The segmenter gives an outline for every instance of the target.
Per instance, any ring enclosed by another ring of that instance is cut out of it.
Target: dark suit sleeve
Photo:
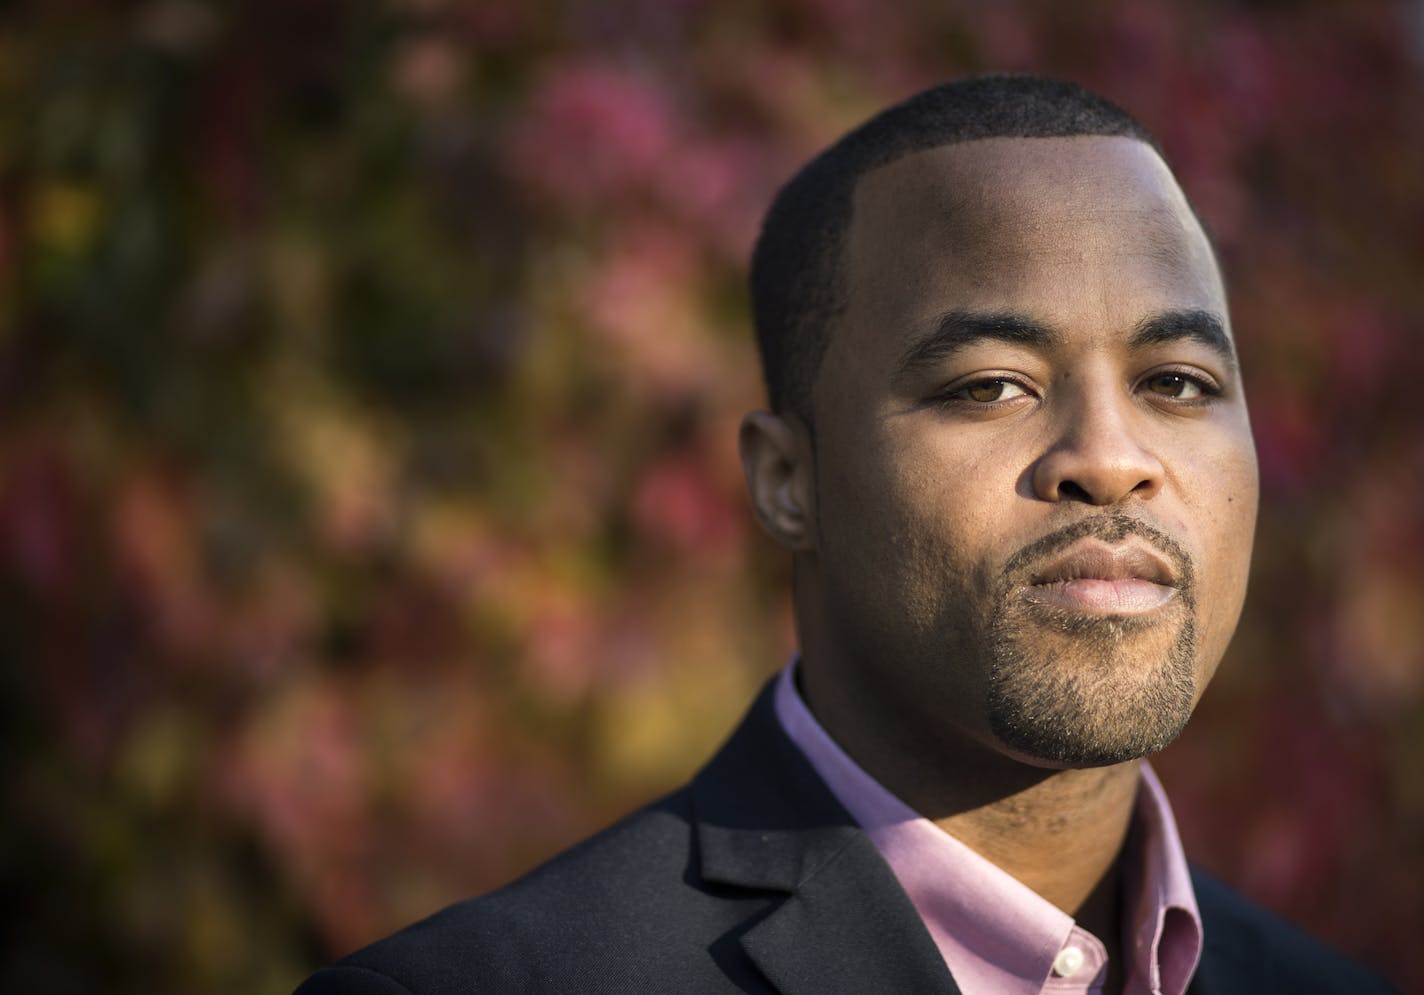
[[[366,995],[412,995],[411,991],[387,975],[363,967],[344,965],[337,965],[320,970],[305,981],[293,995]]]
[[[1201,961],[1187,995],[1399,995],[1399,989],[1372,971],[1348,959],[1292,925],[1251,902],[1199,868],[1192,867],[1193,884],[1203,920],[1205,944]]]

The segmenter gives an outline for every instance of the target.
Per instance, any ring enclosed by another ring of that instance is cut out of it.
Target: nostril
[[[1091,497],[1085,488],[1070,479],[1060,482],[1058,489],[1060,500],[1075,500],[1093,504]]]

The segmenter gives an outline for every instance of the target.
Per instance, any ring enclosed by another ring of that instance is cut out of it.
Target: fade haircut
[[[812,391],[833,329],[846,305],[841,269],[844,244],[851,221],[854,189],[863,174],[915,152],[973,140],[1004,137],[1126,136],[1142,141],[1162,154],[1157,141],[1122,108],[1077,85],[1028,75],[978,76],[938,85],[883,111],[851,131],[810,161],[780,190],[767,213],[752,255],[750,286],[754,322],[770,404],[777,413],[793,412],[812,427]]]

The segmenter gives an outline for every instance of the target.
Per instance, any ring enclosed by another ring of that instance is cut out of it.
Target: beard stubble
[[[1166,534],[1136,519],[1120,514],[1082,520],[1033,542],[1010,557],[1003,572],[986,635],[988,716],[992,731],[1005,745],[1040,761],[1066,767],[1095,767],[1125,762],[1156,752],[1175,739],[1187,722],[1195,702],[1197,645],[1192,561],[1183,548]],[[1163,617],[1095,616],[1043,604],[1023,596],[1034,565],[1087,537],[1114,544],[1130,536],[1142,538],[1172,560],[1178,575],[1178,594]]]

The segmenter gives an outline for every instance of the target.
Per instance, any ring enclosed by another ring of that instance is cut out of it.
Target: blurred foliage
[[[1124,102],[1162,137],[1225,258],[1262,456],[1265,490],[1252,597],[1236,644],[1191,730],[1161,761],[1192,853],[1260,898],[1424,991],[1415,944],[1424,926],[1424,434],[1424,117],[1420,117],[1424,14],[1404,3],[934,2],[681,0],[122,3],[30,0],[0,9],[0,609],[6,814],[0,834],[6,913],[0,986],[27,991],[282,991],[316,965],[465,894],[490,888],[688,774],[791,649],[787,564],[750,525],[733,448],[737,418],[761,399],[740,281],[755,224],[775,188],[806,156],[881,105],[949,75],[1026,68],[1075,78]]]

